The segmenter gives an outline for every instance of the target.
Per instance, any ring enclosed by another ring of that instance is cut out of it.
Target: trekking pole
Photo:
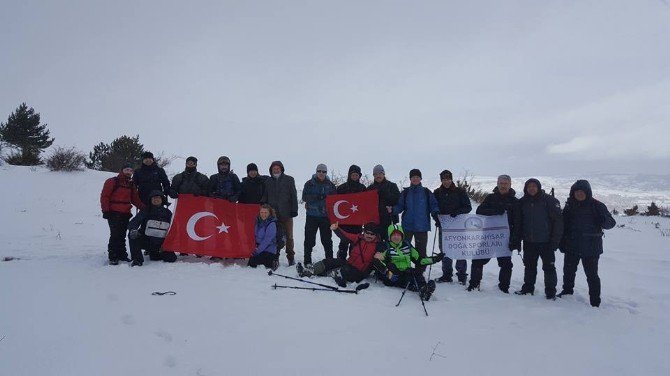
[[[338,288],[337,287],[319,283],[314,282],[298,278],[296,278],[276,273],[275,273],[271,270],[267,272],[269,276],[274,275],[288,279],[302,282],[310,284],[316,285],[333,290],[338,290]]]
[[[425,303],[422,296],[420,291],[419,290],[419,295],[422,306],[427,317],[428,315],[429,317],[427,310],[425,306]],[[412,273],[413,279],[414,277],[415,287],[416,285],[418,289],[419,287],[416,278],[415,274]]]
[[[401,296],[397,304],[396,303],[396,307],[398,307],[403,299],[404,296],[406,292],[411,281],[408,280],[408,281],[403,291],[402,292]]]
[[[434,236],[432,249],[431,256],[432,258],[435,254],[435,244],[439,227],[436,226],[435,230],[435,234]],[[432,264],[433,266],[432,262],[429,267],[428,280],[430,280],[431,270],[432,272]]]
[[[305,287],[293,286],[279,285],[275,284],[271,286],[274,289],[280,288],[293,289],[303,290],[316,291],[327,291],[331,292],[350,293],[357,294],[361,289],[348,290],[338,289],[334,289],[336,290],[331,289],[315,287]]]

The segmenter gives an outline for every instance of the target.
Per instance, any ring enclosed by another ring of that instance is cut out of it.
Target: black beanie
[[[451,172],[452,171],[447,170],[443,170],[440,174],[440,178],[441,180],[447,178],[451,180],[453,180],[453,176]]]
[[[186,160],[187,164],[190,161],[194,162],[196,165],[198,161],[196,157],[192,156],[189,156]]]
[[[130,162],[125,162],[122,167],[121,170],[122,171],[127,168],[135,169],[134,168],[134,167],[132,163]]]
[[[251,163],[247,165],[247,173],[251,171],[257,171],[258,173],[258,168],[256,164],[255,163]]]
[[[348,175],[349,176],[353,173],[358,173],[359,175],[363,174],[361,173],[361,169],[359,166],[355,165],[351,165],[349,168]]]
[[[414,176],[418,176],[418,177],[422,178],[422,175],[420,170],[415,168],[415,169],[410,170],[409,176],[410,178]]]
[[[152,158],[150,159],[155,159],[153,153],[149,152],[150,151],[146,151],[142,153],[141,158],[143,159]]]

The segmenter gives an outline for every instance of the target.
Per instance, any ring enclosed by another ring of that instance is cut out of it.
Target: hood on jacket
[[[531,178],[527,180],[524,185],[524,194],[530,196],[527,191],[528,186],[530,183],[534,183],[537,185],[538,189],[538,194],[542,192],[542,188],[541,184],[539,180],[534,178]]]
[[[582,190],[586,193],[587,199],[591,199],[592,197],[592,190],[590,184],[587,180],[577,180],[571,187],[569,197],[574,199],[574,192],[578,190]]]
[[[162,191],[153,189],[150,193],[149,196],[150,199],[157,196],[161,197],[162,201],[161,205],[164,205],[165,203],[165,199],[164,194]]]
[[[403,229],[401,225],[399,224],[392,224],[387,227],[388,238],[390,243],[394,243],[389,239],[391,239],[391,235],[395,232],[399,232],[401,234],[402,238],[401,243],[405,238],[405,234]]]
[[[285,169],[283,163],[280,161],[273,161],[270,166],[269,169],[269,173],[271,177],[272,175],[272,168],[275,166],[279,166],[283,175],[284,171],[285,173]]]
[[[362,176],[361,168],[358,166],[354,164],[349,167],[347,178],[347,181],[351,181],[351,174],[354,173],[358,173],[360,177],[361,176]]]

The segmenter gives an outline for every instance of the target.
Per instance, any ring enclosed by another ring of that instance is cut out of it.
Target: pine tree
[[[144,151],[144,147],[139,141],[139,135],[132,137],[124,135],[112,141],[111,144],[100,143],[94,147],[92,152],[89,155],[89,161],[85,164],[90,168],[103,171],[118,172],[125,163],[131,163],[137,166],[141,163],[141,155]]]
[[[20,165],[35,165],[41,163],[40,154],[44,150],[53,144],[55,138],[50,138],[50,132],[47,128],[47,124],[40,125],[40,114],[35,112],[34,108],[30,108],[23,102],[12,114],[10,114],[6,123],[0,123],[0,141],[1,141],[20,150],[7,158],[8,163]]]
[[[660,215],[660,211],[659,207],[654,203],[656,202],[652,202],[650,206],[647,207],[647,211],[645,214],[645,215],[650,216],[658,216]]]

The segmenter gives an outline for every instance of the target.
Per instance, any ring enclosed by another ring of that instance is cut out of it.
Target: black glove
[[[435,222],[435,227],[437,228],[441,228],[441,223],[438,221]]]
[[[292,218],[295,217],[296,217],[298,216],[298,212],[296,211],[291,211],[291,213],[290,214]]]
[[[437,227],[440,227],[440,222],[438,214],[434,213],[430,215],[435,222],[435,226]]]
[[[110,217],[110,212],[104,212],[103,210],[102,214],[103,213],[102,217],[105,219],[109,219]]]
[[[433,256],[432,257],[433,263],[437,263],[441,261],[444,257],[444,253],[440,253]]]

